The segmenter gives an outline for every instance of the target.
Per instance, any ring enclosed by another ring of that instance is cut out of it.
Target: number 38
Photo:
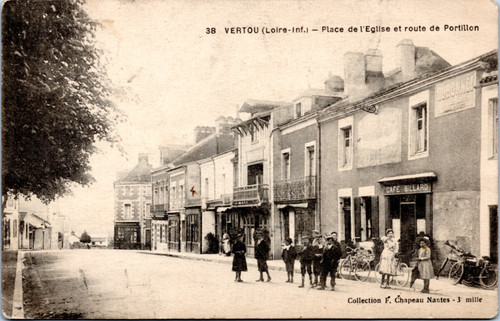
[[[206,34],[215,34],[216,32],[216,28],[212,27],[213,28],[206,28]]]

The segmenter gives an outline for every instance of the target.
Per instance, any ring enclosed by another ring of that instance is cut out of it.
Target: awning
[[[218,213],[220,213],[224,212],[232,207],[218,207],[217,210]]]
[[[282,209],[288,207],[304,208],[308,208],[308,203],[298,203],[294,204],[278,204],[278,209]]]
[[[378,183],[383,184],[396,183],[400,181],[402,182],[419,181],[427,181],[436,180],[438,175],[433,172],[424,172],[426,173],[422,173],[407,175],[388,177],[378,180]]]

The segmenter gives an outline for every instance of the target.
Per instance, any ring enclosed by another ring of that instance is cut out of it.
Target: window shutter
[[[374,195],[371,199],[371,203],[372,209],[371,207],[372,213],[372,238],[380,238],[379,231],[379,197]]]
[[[354,214],[355,234],[355,238],[357,238],[361,239],[361,198],[359,197],[355,197],[354,200]]]

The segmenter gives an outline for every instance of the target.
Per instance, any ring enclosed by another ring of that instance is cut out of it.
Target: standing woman
[[[243,282],[241,278],[241,272],[243,271],[247,271],[247,266],[245,254],[246,252],[246,247],[244,243],[242,242],[243,238],[243,234],[242,233],[237,236],[237,240],[233,246],[233,250],[232,252],[234,253],[232,270],[236,272],[235,278],[235,282]]]
[[[430,241],[428,237],[424,237],[420,242],[420,248],[418,252],[418,266],[419,278],[424,280],[424,287],[421,293],[429,293],[429,289],[430,279],[434,277],[433,266],[432,267],[431,256]]]
[[[379,274],[380,272],[382,275],[380,288],[390,288],[389,284],[391,276],[395,275],[395,256],[397,245],[394,239],[394,231],[391,229],[387,229],[386,236],[381,239],[384,243],[384,249],[382,253],[381,253]]]

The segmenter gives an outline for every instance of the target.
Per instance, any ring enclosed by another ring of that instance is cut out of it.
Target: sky
[[[218,0],[209,2],[194,0],[87,0],[86,11],[103,26],[97,30],[97,38],[108,62],[108,73],[120,93],[114,99],[118,107],[127,115],[127,119],[118,129],[125,155],[104,144],[99,144],[100,152],[91,158],[92,173],[96,181],[90,188],[75,187],[72,195],[51,205],[53,209],[65,214],[71,227],[78,232],[85,230],[113,234],[113,183],[116,171],[131,168],[136,164],[138,153],[148,153],[152,166],[159,166],[159,144],[193,144],[193,128],[198,125],[212,125],[219,115],[236,117],[237,108],[247,99],[291,101],[302,91],[308,88],[321,88],[330,73],[344,77],[342,58],[345,52],[352,51],[366,52],[370,48],[379,49],[383,56],[384,73],[396,67],[396,44],[403,39],[411,39],[416,46],[428,47],[453,65],[495,49],[498,45],[497,6],[489,0],[431,1],[372,0],[352,1],[263,1],[238,1]],[[262,34],[262,28],[289,27],[309,27],[309,33],[286,33]],[[391,32],[348,32],[349,26],[367,26],[391,27]],[[227,34],[225,28],[246,26],[259,27],[259,34]],[[480,28],[478,32],[455,31],[442,31],[444,25],[476,25]],[[322,26],[343,27],[345,32],[320,32]],[[405,32],[404,26],[413,27],[425,26],[427,31]],[[428,31],[432,25],[440,26],[441,31]],[[402,26],[404,31],[392,31],[396,26]],[[207,34],[207,28],[215,28],[216,32]]]

